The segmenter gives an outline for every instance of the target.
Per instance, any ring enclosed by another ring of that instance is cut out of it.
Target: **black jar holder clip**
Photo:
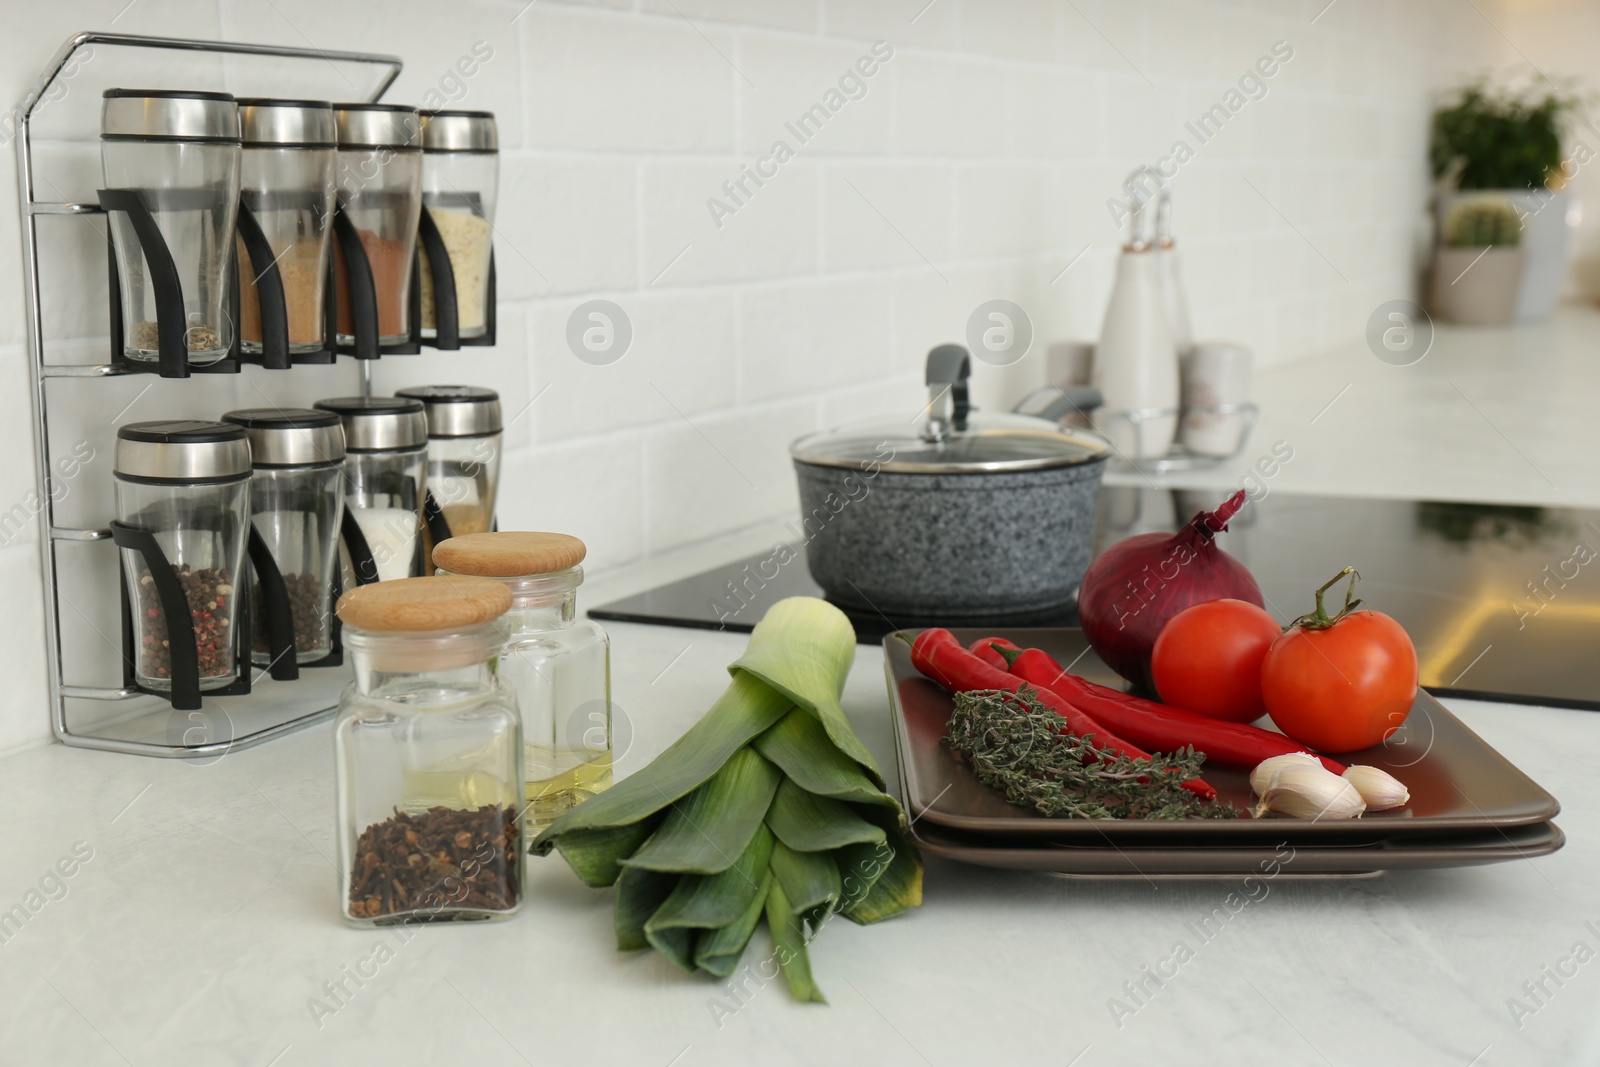
[[[158,360],[150,362],[128,359],[125,353],[120,276],[116,249],[108,231],[107,238],[111,363],[128,372],[158,373],[162,378],[188,378],[193,373],[238,373],[237,342],[229,355],[207,364],[191,364],[188,358],[187,319],[181,281],[174,261],[141,189],[104,189],[96,191],[101,208],[107,213],[120,212],[128,216],[143,255],[156,306]],[[162,191],[162,200],[170,209],[181,210],[186,206],[199,210],[213,206],[214,200],[209,192],[197,191]],[[236,276],[232,304],[238,308]]]
[[[409,329],[406,341],[383,344],[381,338],[375,276],[360,233],[340,204],[334,211],[333,230],[345,268],[343,278],[329,278],[329,338],[335,337],[334,286],[347,285],[352,342],[336,343],[334,351],[361,359],[376,359],[385,355],[418,355],[424,346],[442,350],[456,350],[463,347],[492,346],[497,340],[497,281],[492,250],[488,270],[488,297],[485,312],[485,333],[480,337],[464,339],[459,336],[459,315],[453,268],[444,241],[426,206],[420,212],[417,249],[413,254],[407,301]],[[436,336],[425,339],[422,334],[421,251],[426,249],[434,296]]]
[[[138,552],[152,581],[167,634],[167,654],[172,684],[170,692],[143,690],[168,698],[176,710],[198,710],[202,707],[196,632],[187,597],[174,569],[152,530],[114,520],[110,525],[113,539],[118,548]],[[274,680],[293,680],[298,677],[291,610],[284,582],[263,541],[252,528],[249,538],[249,556],[264,598],[264,612],[268,626],[268,646],[274,657],[269,671]],[[249,585],[237,582],[237,624],[230,635],[239,676],[227,686],[205,691],[213,696],[244,695],[251,691],[252,608]],[[138,688],[133,664],[138,653],[134,640],[133,609],[125,573],[120,583],[122,600],[124,687]]]
[[[236,310],[235,321],[242,323],[239,271],[249,269],[254,273],[261,330],[261,351],[257,353],[243,351],[242,330],[235,330],[232,357],[274,370],[286,370],[297,364],[324,365],[335,363],[336,311],[331,263],[324,261],[323,339],[321,348],[312,352],[292,353],[290,347],[286,294],[278,260],[252,209],[241,198],[236,229],[249,261],[248,268],[235,257],[233,264],[233,306]]]

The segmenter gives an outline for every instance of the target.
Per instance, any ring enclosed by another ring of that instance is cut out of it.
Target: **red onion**
[[[1243,565],[1216,546],[1214,539],[1243,504],[1247,494],[1241,489],[1214,511],[1199,513],[1175,534],[1147,533],[1126,538],[1105,550],[1088,566],[1077,603],[1081,623],[1091,647],[1109,667],[1136,685],[1151,688],[1150,663],[1153,646],[1162,627],[1172,616],[1197,603],[1229,597],[1265,607],[1257,582]]]

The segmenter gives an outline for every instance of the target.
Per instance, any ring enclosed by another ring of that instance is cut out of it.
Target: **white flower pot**
[[[1509,326],[1515,320],[1527,257],[1522,247],[1441,247],[1437,249],[1433,271],[1431,301],[1433,313],[1447,323],[1483,326]]]
[[[1449,194],[1439,198],[1437,219],[1442,241],[1446,220],[1452,207],[1462,199],[1496,193],[1505,197],[1518,212],[1523,221],[1522,241],[1523,265],[1513,317],[1516,323],[1540,322],[1547,319],[1561,294],[1566,274],[1569,239],[1567,216],[1572,198],[1567,191],[1504,190],[1474,190]],[[1459,267],[1450,277],[1459,273]]]

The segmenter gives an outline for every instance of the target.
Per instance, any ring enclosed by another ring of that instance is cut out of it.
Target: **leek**
[[[616,885],[615,927],[618,950],[654,949],[680,968],[724,978],[732,974],[763,916],[773,942],[773,957],[797,1000],[824,1001],[811,973],[808,943],[835,913],[862,924],[883,920],[921,903],[922,860],[906,835],[906,818],[898,803],[885,793],[882,773],[849,724],[838,701],[855,652],[855,635],[846,617],[833,606],[815,598],[791,598],[774,605],[756,627],[743,656],[730,667],[732,683],[704,717],[648,766],[562,816],[535,839],[531,851],[540,856],[557,849],[586,885]]]

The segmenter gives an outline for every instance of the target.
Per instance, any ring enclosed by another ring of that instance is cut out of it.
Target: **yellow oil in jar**
[[[562,752],[526,744],[524,752],[525,796],[527,806],[525,820],[529,828],[543,827],[585,800],[609,788],[613,783],[613,756],[609,749],[598,752],[586,749]]]

